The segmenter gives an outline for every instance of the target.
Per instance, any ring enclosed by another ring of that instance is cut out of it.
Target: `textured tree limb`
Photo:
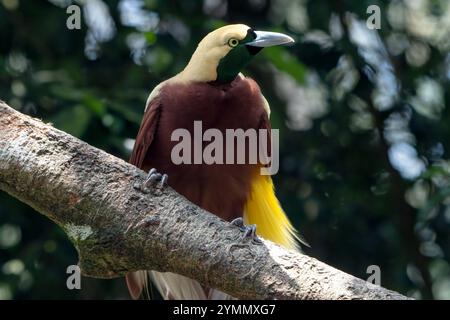
[[[366,282],[336,269],[308,256],[284,249],[268,241],[259,244],[249,240],[244,240],[239,229],[194,205],[168,187],[163,190],[153,188],[143,192],[139,188],[146,176],[144,172],[129,164],[48,125],[17,112],[0,101],[0,188],[29,205],[64,229],[79,253],[79,264],[84,275],[101,278],[111,278],[121,276],[130,271],[148,269],[174,272],[196,279],[205,285],[220,289],[238,298],[249,299],[407,299],[403,295]]]

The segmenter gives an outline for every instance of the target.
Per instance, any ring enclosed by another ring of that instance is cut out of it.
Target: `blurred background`
[[[194,1],[126,0],[48,1],[0,0],[0,99],[22,112],[41,119],[95,146],[124,159],[128,159],[139,126],[147,96],[156,84],[180,71],[184,67],[200,39],[211,30],[228,23],[244,23],[257,29],[285,32],[297,39],[296,45],[290,48],[274,47],[263,50],[244,72],[257,80],[271,105],[273,128],[280,128],[281,170],[274,178],[280,200],[291,219],[311,246],[306,253],[353,275],[368,279],[367,266],[378,265],[381,271],[381,285],[412,297],[426,299],[450,299],[450,86],[450,0],[394,0],[390,1],[362,0],[212,0]],[[66,289],[66,266],[77,263],[76,251],[60,229],[25,205],[0,191],[0,299],[62,298],[67,299],[125,299],[129,297],[123,279],[109,280],[82,278],[82,291]],[[68,30],[66,8],[72,4],[80,5],[81,13],[81,30]],[[380,9],[381,29],[371,30],[366,26],[368,5],[377,5]]]

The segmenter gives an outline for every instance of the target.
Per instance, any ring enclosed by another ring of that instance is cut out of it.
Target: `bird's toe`
[[[241,217],[239,217],[231,221],[231,224],[241,228],[245,226],[244,225],[243,218]]]
[[[231,224],[237,226],[244,234],[243,238],[246,239],[254,240],[256,242],[261,242],[260,238],[257,236],[256,231],[256,225],[254,224],[246,226],[244,224],[243,219],[240,217],[231,221]]]
[[[158,182],[159,182],[158,187],[162,188],[163,187],[168,184],[167,183],[168,179],[168,175],[159,173],[155,168],[152,168],[148,173],[147,177],[144,183],[145,188],[146,187],[149,187],[156,184]]]

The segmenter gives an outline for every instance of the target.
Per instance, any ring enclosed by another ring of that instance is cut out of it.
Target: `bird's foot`
[[[148,173],[147,177],[146,178],[142,184],[139,183],[135,185],[135,188],[140,189],[142,192],[147,193],[151,187],[156,187],[156,189],[160,190],[164,188],[167,184],[168,179],[168,175],[159,173],[157,171],[154,167]]]
[[[159,173],[157,171],[154,167],[148,173],[147,177],[144,183],[144,187],[149,187],[159,182],[157,185],[160,189],[167,185],[168,175]]]
[[[256,235],[256,225],[254,224],[246,226],[244,224],[243,219],[240,217],[231,221],[231,224],[237,226],[244,234],[244,239],[250,239],[256,242],[260,243],[262,242],[260,238]]]

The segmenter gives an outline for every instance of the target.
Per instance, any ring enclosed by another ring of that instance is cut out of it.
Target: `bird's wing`
[[[263,101],[263,106],[267,114],[267,117],[270,118],[270,115],[271,111],[270,106],[267,100],[264,96],[264,95],[261,94]]]
[[[139,131],[137,135],[133,150],[130,158],[129,162],[137,167],[142,168],[143,163],[148,150],[154,138],[159,121],[159,119],[161,112],[161,105],[159,96],[155,96],[147,101],[146,110],[143,117]]]
[[[269,117],[269,114],[266,109],[266,113],[263,114],[260,119],[258,130],[265,130],[267,133],[267,141],[264,141],[265,145],[262,146],[266,148],[266,154],[269,158],[271,155],[271,143],[272,145],[271,138],[271,125]]]
[[[143,118],[134,146],[129,162],[137,167],[142,169],[145,158],[149,148],[154,138],[159,121],[161,110],[161,105],[159,96],[159,92],[161,85],[158,85],[152,92],[147,100],[146,106]],[[138,299],[141,294],[143,288],[146,286],[148,277],[146,271],[139,271],[126,274],[126,282],[130,293],[133,299]]]

